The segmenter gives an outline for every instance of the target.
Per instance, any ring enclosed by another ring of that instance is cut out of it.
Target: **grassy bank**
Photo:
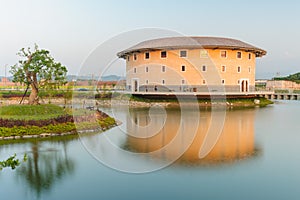
[[[75,111],[75,116],[79,118],[75,124],[71,110],[66,110],[61,107],[54,105],[48,104],[43,105],[13,105],[0,107],[0,137],[22,136],[46,134],[47,135],[53,134],[72,133],[76,133],[77,131],[99,129],[104,130],[116,124],[115,120],[104,113],[99,111],[96,117],[95,112],[81,109]]]
[[[254,98],[237,98],[219,99],[215,99],[214,98],[213,103],[222,105],[225,104],[228,106],[233,107],[250,107],[261,106],[261,107],[273,104],[273,102],[265,98],[260,97],[256,97]],[[147,104],[156,103],[160,103],[164,104],[166,103],[170,106],[174,106],[179,105],[179,101],[176,99],[150,99],[132,96],[130,99],[131,102],[143,102]],[[212,106],[212,102],[211,99],[198,99],[197,102],[198,103],[200,107],[205,107]],[[182,100],[184,102],[192,102],[188,99]],[[191,101],[195,103],[195,100]]]

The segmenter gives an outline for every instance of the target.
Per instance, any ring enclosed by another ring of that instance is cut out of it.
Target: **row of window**
[[[166,84],[166,80],[162,79],[161,81],[162,85],[165,85]],[[181,81],[182,86],[183,85],[187,84],[186,83],[186,82],[183,78]],[[221,84],[225,85],[225,79],[221,79]],[[204,78],[202,81],[203,86],[204,85],[206,85],[206,81]],[[145,80],[145,84],[148,85],[149,84],[149,80]],[[237,84],[240,85],[240,80],[239,81],[238,79]]]
[[[208,58],[208,52],[205,50],[200,50],[200,58]],[[184,58],[188,56],[188,54],[187,50],[180,50],[179,55],[180,57]],[[227,58],[227,51],[225,50],[221,50],[220,53],[220,57],[223,58]],[[161,51],[160,53],[160,57],[163,58],[167,58],[167,51]],[[242,53],[243,52],[239,51],[237,52],[236,53],[236,58],[241,59],[242,59]],[[144,59],[150,59],[150,52],[145,52],[144,55]],[[137,61],[137,55],[135,52],[133,55],[133,60]],[[248,53],[248,59],[251,60],[252,58],[252,54],[250,53]],[[130,56],[127,57],[128,61],[130,61]]]
[[[207,66],[205,65],[203,65],[201,69],[203,71],[201,72],[206,72],[207,70]],[[224,65],[222,66],[221,67],[221,72],[226,72],[226,66]],[[181,66],[181,71],[184,72],[186,71],[186,66],[184,65]],[[237,68],[237,72],[240,73],[241,73],[242,69],[241,66],[238,66]],[[166,66],[162,66],[161,69],[162,72],[166,72]],[[149,72],[149,68],[147,65],[145,68],[145,72],[147,73]],[[248,72],[251,73],[251,67],[248,67]],[[137,68],[134,68],[134,73],[137,73]]]

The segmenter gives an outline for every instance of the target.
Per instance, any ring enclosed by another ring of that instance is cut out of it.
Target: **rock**
[[[254,99],[254,104],[259,105],[260,104],[260,100],[258,99]]]

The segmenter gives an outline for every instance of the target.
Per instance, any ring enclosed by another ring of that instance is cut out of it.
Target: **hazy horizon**
[[[82,1],[63,1],[53,0],[37,1],[39,0],[19,1],[15,0],[9,1],[0,0],[0,25],[2,29],[0,36],[0,76],[5,76],[5,65],[10,66],[18,62],[16,54],[22,47],[31,47],[36,43],[42,48],[48,49],[56,60],[67,66],[70,75],[77,75],[86,58],[104,42],[127,31],[152,27],[165,30],[170,30],[188,36],[218,36],[238,39],[263,49],[267,51],[267,55],[257,59],[256,74],[256,79],[271,78],[277,74],[284,76],[300,71],[300,58],[298,52],[300,29],[297,21],[300,17],[300,3],[289,0],[282,2],[263,2],[255,0],[248,3],[231,0],[224,2],[214,1],[186,1],[182,2],[166,1],[161,2],[157,0],[143,3],[134,0],[123,3],[116,1],[96,1],[92,0]],[[121,66],[109,73],[123,76],[126,67],[119,63]]]

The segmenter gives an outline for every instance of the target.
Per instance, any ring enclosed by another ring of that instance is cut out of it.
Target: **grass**
[[[259,106],[266,106],[270,104],[273,104],[273,102],[265,98],[261,97],[256,97],[254,98],[249,98],[233,99],[227,99],[227,102],[235,104],[245,105],[252,106],[256,106],[256,104],[254,102],[255,98],[256,99],[260,101]]]
[[[45,104],[41,105],[12,105],[0,107],[0,114],[1,118],[5,119],[26,120],[43,120],[55,118],[61,116],[68,114],[63,108],[56,105],[48,104]]]
[[[55,124],[51,124],[44,126],[33,126],[35,125],[18,126],[16,125],[12,127],[0,127],[0,137],[18,136],[31,135],[38,135],[44,133],[56,133],[75,132],[78,130],[86,130],[97,129],[101,127],[102,131],[112,126],[116,123],[114,119],[110,117],[107,117],[97,122],[83,121],[78,123],[68,122],[64,122]],[[0,107],[0,117],[5,119],[18,120],[33,120],[37,121],[56,118],[60,116],[73,114],[71,110],[65,110],[57,105],[45,104],[43,105],[12,105]],[[79,109],[74,111],[74,115],[80,116],[88,114],[92,114],[95,112],[83,109]]]
[[[219,99],[215,99],[214,102],[219,103],[224,103],[229,102],[227,103],[232,103],[238,106],[238,107],[243,106],[256,106],[256,104],[254,102],[255,99],[260,100],[260,102],[259,106],[265,106],[271,104],[273,104],[273,102],[265,98],[259,97],[256,97],[252,98],[235,98]],[[176,99],[150,99],[139,97],[132,96],[130,99],[131,101],[135,101],[148,103],[155,102],[171,102],[178,103],[178,100]],[[198,103],[200,104],[207,103],[211,103],[211,100],[209,99],[198,99]],[[187,99],[186,101],[188,101]]]

